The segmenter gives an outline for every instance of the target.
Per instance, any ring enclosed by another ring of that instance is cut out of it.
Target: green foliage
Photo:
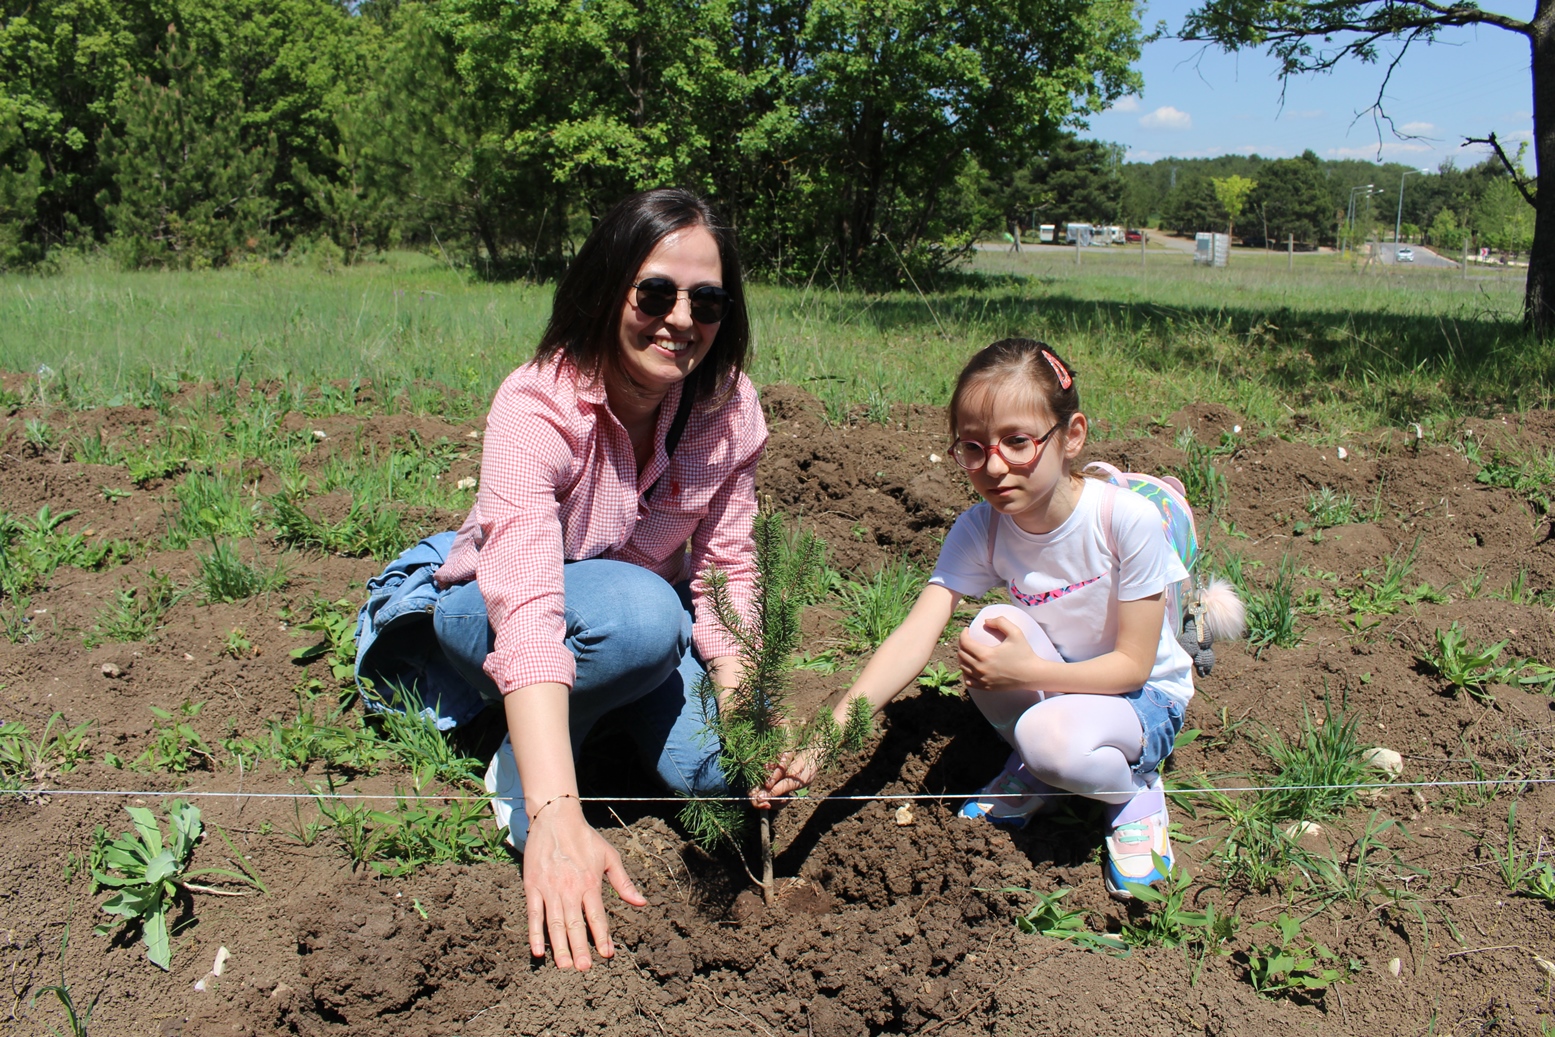
[[[1234,233],[1234,224],[1240,216],[1249,196],[1257,186],[1257,181],[1237,175],[1232,175],[1221,178],[1211,178],[1211,183],[1217,200],[1228,221],[1228,233]]]
[[[416,534],[405,527],[399,510],[385,505],[353,501],[346,517],[336,524],[326,523],[306,513],[296,498],[284,494],[269,498],[273,525],[281,541],[297,547],[316,547],[323,550],[352,557],[392,558],[416,538]]]
[[[52,770],[70,772],[90,755],[87,746],[91,720],[72,727],[64,727],[64,714],[56,711],[48,718],[40,735],[34,738],[25,724],[15,721],[0,723],[0,789],[14,789],[26,784],[46,781]]]
[[[1539,859],[1539,854],[1517,848],[1515,816],[1517,803],[1513,801],[1508,809],[1506,853],[1502,853],[1493,846],[1489,847],[1503,881],[1512,895],[1532,897],[1555,905],[1555,869],[1549,861]]]
[[[331,602],[317,600],[312,603],[310,619],[298,624],[299,630],[324,634],[323,639],[315,644],[295,649],[290,654],[293,661],[303,666],[321,659],[329,666],[331,674],[338,686],[345,688],[353,686],[356,651],[355,635],[357,604],[349,598]]]
[[[1212,908],[1205,911],[1190,911],[1184,906],[1193,883],[1192,876],[1181,865],[1174,862],[1170,868],[1160,854],[1153,854],[1155,868],[1166,877],[1164,890],[1140,883],[1125,881],[1124,885],[1133,898],[1148,908],[1142,919],[1132,919],[1123,926],[1120,935],[1123,942],[1132,947],[1178,947],[1190,941],[1201,940],[1214,930],[1215,917]]]
[[[1249,215],[1258,217],[1260,225],[1258,236],[1278,244],[1293,239],[1297,242],[1314,244],[1324,239],[1332,226],[1333,211],[1322,163],[1314,152],[1308,150],[1297,158],[1272,160],[1259,167],[1256,187],[1248,197]],[[1252,235],[1249,224],[1244,227],[1244,241]]]
[[[1359,967],[1353,962],[1346,966],[1340,963],[1339,957],[1322,944],[1303,944],[1298,941],[1301,925],[1300,921],[1282,912],[1275,923],[1280,935],[1279,941],[1251,949],[1247,953],[1247,978],[1256,991],[1263,996],[1284,996],[1320,993],[1336,982],[1342,982]]]
[[[433,807],[423,800],[408,801],[398,800],[395,811],[371,811],[368,820],[377,826],[372,832],[366,863],[382,875],[396,877],[408,875],[425,866],[441,864],[465,864],[508,859],[504,831],[488,823],[488,808],[484,802],[455,800],[442,808]]]
[[[1349,493],[1338,494],[1330,487],[1325,486],[1309,494],[1306,507],[1311,522],[1298,522],[1295,527],[1297,534],[1309,529],[1324,529],[1356,522],[1358,517],[1355,501]]]
[[[852,700],[849,704],[846,721],[840,735],[840,745],[850,751],[858,751],[864,747],[874,732],[872,707],[867,699],[860,697]],[[823,710],[822,717],[831,715]]]
[[[173,492],[180,506],[166,538],[167,547],[175,550],[187,548],[196,540],[224,537],[244,538],[253,536],[257,523],[257,506],[251,497],[247,500],[242,477],[238,472],[208,474],[193,472],[180,482]]]
[[[1225,506],[1228,495],[1228,482],[1213,461],[1224,449],[1201,445],[1190,429],[1183,429],[1176,438],[1176,447],[1187,455],[1183,463],[1171,467],[1171,472],[1183,483],[1188,501],[1198,514],[1209,515],[1219,513]]]
[[[1016,916],[1016,924],[1021,932],[1070,942],[1085,949],[1126,956],[1130,953],[1128,943],[1116,937],[1092,932],[1085,926],[1085,911],[1070,911],[1063,908],[1060,902],[1073,890],[1059,889],[1046,893],[1017,887],[1007,887],[1001,892],[1026,894],[1035,901],[1027,913]]]
[[[1381,575],[1369,568],[1361,573],[1362,586],[1355,588],[1340,588],[1336,593],[1357,615],[1388,615],[1396,613],[1405,606],[1425,602],[1442,603],[1447,600],[1446,595],[1423,582],[1411,590],[1405,584],[1414,567],[1420,542],[1418,537],[1406,552],[1402,545],[1386,560]]]
[[[395,709],[376,715],[383,745],[412,772],[415,789],[420,790],[436,780],[452,784],[473,781],[483,768],[483,761],[459,753],[447,734],[438,729],[419,697],[411,689],[396,692],[389,700]]]
[[[103,991],[100,989],[83,1011],[76,1006],[72,991],[64,972],[64,957],[68,947],[70,928],[67,922],[61,941],[59,958],[60,980],[58,984],[40,987],[35,990],[29,1000],[29,1006],[35,1006],[38,998],[45,994],[53,994],[66,1013],[68,1033],[62,1037],[87,1037],[91,1018]],[[52,1034],[61,1035],[61,1031],[53,1029]]]
[[[164,616],[183,595],[169,578],[151,568],[146,575],[146,584],[142,587],[132,587],[115,590],[113,600],[99,609],[93,630],[83,635],[83,642],[90,648],[105,642],[136,642],[153,640]]]
[[[1298,602],[1295,593],[1296,563],[1292,555],[1286,554],[1281,557],[1273,582],[1265,584],[1254,584],[1246,572],[1241,555],[1229,555],[1222,564],[1224,574],[1237,588],[1246,610],[1248,645],[1258,651],[1270,647],[1293,648],[1301,643],[1301,635],[1297,627]]]
[[[133,548],[121,541],[102,541],[91,544],[84,533],[70,532],[64,524],[78,513],[74,511],[55,513],[45,504],[32,519],[18,519],[8,513],[0,512],[0,594],[16,596],[47,587],[55,571],[64,566],[93,569],[119,563],[131,555]]]
[[[1446,681],[1454,693],[1465,692],[1478,701],[1488,703],[1494,701],[1487,688],[1493,684],[1548,685],[1555,681],[1555,668],[1531,660],[1514,658],[1505,663],[1498,662],[1509,642],[1505,639],[1491,644],[1472,645],[1459,622],[1455,621],[1445,632],[1439,628],[1434,632],[1435,650],[1428,649],[1416,658],[1425,669]]]
[[[148,707],[154,715],[152,742],[134,762],[134,769],[184,773],[195,767],[208,767],[215,761],[209,748],[190,722],[200,714],[205,702],[194,703],[187,699],[175,712],[152,705]]]
[[[103,138],[103,162],[113,171],[116,200],[104,208],[115,229],[113,244],[122,262],[129,267],[154,266],[197,267],[226,265],[244,254],[258,254],[269,238],[269,226],[276,213],[276,199],[268,189],[278,161],[275,139],[244,145],[245,110],[241,97],[224,96],[192,46],[185,46],[171,24],[163,45],[161,75],[128,84],[118,103],[116,130]]]
[[[1317,820],[1341,814],[1356,801],[1357,790],[1351,786],[1368,781],[1367,765],[1360,756],[1366,747],[1359,740],[1360,713],[1336,712],[1325,697],[1323,716],[1316,719],[1304,707],[1302,721],[1294,737],[1288,740],[1276,730],[1264,727],[1263,751],[1278,768],[1261,807],[1270,820]]]
[[[921,687],[951,697],[959,697],[960,693],[956,686],[960,683],[960,671],[947,667],[941,663],[935,662],[928,667],[917,677],[917,684]]]
[[[926,580],[926,576],[909,560],[897,558],[878,571],[864,583],[849,578],[838,591],[841,620],[846,637],[845,648],[851,652],[872,652],[905,620]]]
[[[1512,454],[1495,451],[1489,463],[1483,463],[1475,478],[1478,483],[1510,489],[1525,499],[1538,517],[1547,516],[1552,511],[1552,500],[1555,496],[1555,451],[1529,454]]]
[[[105,913],[122,917],[122,922],[104,922],[93,931],[104,936],[125,924],[138,924],[149,961],[165,970],[169,968],[171,953],[166,915],[182,889],[188,889],[188,879],[212,875],[263,889],[256,875],[217,869],[186,870],[203,831],[199,808],[177,799],[169,806],[167,839],[152,812],[144,808],[126,807],[136,829],[109,843],[99,828],[101,868],[94,866],[93,878],[98,887],[118,890],[100,906]]]
[[[280,589],[286,585],[288,578],[284,565],[278,562],[274,568],[267,572],[259,567],[242,561],[228,543],[218,541],[212,537],[212,554],[200,556],[201,577],[206,602],[232,602]]]

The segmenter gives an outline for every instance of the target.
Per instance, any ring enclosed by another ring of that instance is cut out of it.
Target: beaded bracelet
[[[536,822],[543,810],[556,801],[567,798],[578,800],[578,795],[571,793],[563,793],[548,800],[539,807],[529,818],[531,827]]]

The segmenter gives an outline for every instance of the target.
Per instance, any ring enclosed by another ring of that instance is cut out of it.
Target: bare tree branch
[[[1536,197],[1529,189],[1530,178],[1525,178],[1510,160],[1497,139],[1496,134],[1492,132],[1485,138],[1466,138],[1462,146],[1466,147],[1471,144],[1488,144],[1500,159],[1518,190],[1529,205],[1537,208]]]

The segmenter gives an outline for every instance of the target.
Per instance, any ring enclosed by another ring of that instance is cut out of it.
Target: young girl
[[[1055,793],[1075,793],[1107,804],[1105,885],[1115,898],[1130,898],[1125,882],[1152,883],[1162,878],[1152,854],[1171,864],[1168,816],[1157,767],[1171,751],[1192,693],[1191,662],[1166,617],[1165,590],[1188,575],[1166,538],[1156,505],[1135,493],[1083,477],[1074,470],[1088,433],[1073,374],[1062,358],[1041,342],[1007,338],[980,351],[961,373],[949,406],[953,456],[984,500],[955,521],[932,577],[904,623],[884,642],[834,712],[841,724],[853,699],[863,697],[878,711],[920,674],[960,599],[1004,586],[1016,604],[985,608],[960,638],[958,660],[973,700],[1014,750],[1000,773],[960,809],[960,816],[1018,828],[1060,802]],[[769,795],[785,795],[811,781],[816,763],[801,753],[776,765],[765,787]]]

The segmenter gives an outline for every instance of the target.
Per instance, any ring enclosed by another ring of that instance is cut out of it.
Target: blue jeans
[[[1134,773],[1142,779],[1147,779],[1157,772],[1161,763],[1172,753],[1176,738],[1184,723],[1185,707],[1167,694],[1148,684],[1121,697],[1133,707],[1140,721],[1142,730],[1141,757],[1134,765]]]
[[[565,643],[576,658],[576,676],[569,700],[569,725],[575,759],[584,738],[607,713],[619,722],[635,743],[645,765],[654,769],[672,791],[690,795],[722,795],[728,790],[718,759],[720,744],[706,723],[696,687],[705,670],[692,645],[692,619],[686,587],[676,588],[651,571],[629,563],[594,558],[564,565]],[[433,615],[435,633],[451,665],[480,697],[495,704],[503,699],[496,685],[481,667],[495,644],[483,596],[475,581],[450,588],[440,594]]]

